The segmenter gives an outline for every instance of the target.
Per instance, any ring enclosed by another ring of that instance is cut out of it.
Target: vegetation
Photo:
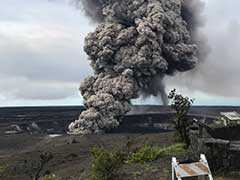
[[[171,104],[172,108],[176,111],[176,118],[174,122],[175,123],[175,127],[177,131],[177,137],[188,146],[190,145],[189,130],[190,123],[187,117],[187,115],[191,106],[194,102],[194,100],[188,97],[185,97],[180,94],[177,93],[175,88],[169,93],[168,97],[172,102]]]
[[[91,152],[93,159],[91,174],[93,179],[96,180],[111,180],[115,178],[120,167],[123,165],[124,161],[124,155],[118,152],[108,152],[108,151],[101,148],[93,148]]]
[[[113,152],[105,150],[106,149],[100,148],[93,148],[91,152],[93,159],[91,170],[91,173],[92,179],[97,180],[109,180],[116,179],[119,170],[124,163],[145,163],[153,161],[161,157],[172,155],[182,155],[186,153],[185,146],[184,144],[176,144],[166,147],[154,147],[147,145],[145,145],[133,153],[127,154],[122,153],[118,151]]]
[[[43,178],[43,180],[57,180],[57,178],[55,174],[48,174],[50,175],[45,175]]]
[[[7,165],[1,164],[0,167],[0,177],[3,176],[3,175],[7,169]]]
[[[128,158],[128,162],[131,163],[144,163],[153,161],[161,157],[172,155],[181,155],[186,153],[185,146],[184,144],[176,144],[166,147],[153,147],[148,145],[144,145],[144,146],[134,153],[130,154],[130,155]]]
[[[217,176],[215,179],[220,180],[239,180],[240,178],[240,171],[233,171],[219,170],[220,171],[216,172]]]
[[[185,144],[177,143],[178,144],[171,145],[167,147],[163,148],[162,156],[177,156],[186,154],[187,150],[186,152],[186,148]]]
[[[54,156],[50,153],[46,152],[41,152],[39,156],[41,158],[37,160],[25,160],[23,166],[25,173],[26,174],[32,179],[34,180],[38,180],[40,177],[40,175],[44,167],[53,157]]]
[[[144,163],[156,160],[159,156],[161,153],[161,148],[157,147],[153,147],[148,145],[144,145],[144,146],[139,149],[139,150],[134,153],[130,154],[130,156],[128,158],[128,162],[131,163]]]

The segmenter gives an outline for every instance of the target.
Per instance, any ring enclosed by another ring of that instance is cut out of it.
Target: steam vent
[[[82,83],[80,88],[84,101],[86,111],[82,112],[79,119],[69,125],[70,133],[77,134],[87,134],[98,133],[118,126],[122,118],[131,108],[131,99],[137,98],[142,94],[149,96],[151,95],[161,97],[163,103],[167,105],[167,98],[164,87],[163,78],[167,75],[173,75],[178,72],[182,72],[190,70],[194,68],[198,62],[198,45],[194,36],[197,22],[194,7],[198,5],[199,1],[193,0],[78,0],[84,9],[86,15],[99,24],[94,33],[89,33],[85,40],[85,45],[84,49],[88,56],[92,67],[94,71],[94,75],[86,78]]]

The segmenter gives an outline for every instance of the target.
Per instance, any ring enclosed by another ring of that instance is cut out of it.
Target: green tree
[[[189,134],[189,130],[190,122],[187,116],[188,113],[191,106],[194,102],[194,100],[188,97],[185,97],[180,94],[177,93],[175,88],[169,93],[168,97],[171,101],[171,106],[176,112],[176,118],[174,122],[176,130],[177,130],[177,137],[179,137],[181,141],[185,143],[188,147],[190,143]]]

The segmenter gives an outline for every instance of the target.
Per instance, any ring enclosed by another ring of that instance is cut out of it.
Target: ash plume
[[[195,6],[187,0],[87,0],[77,0],[84,8],[86,14],[94,21],[100,23],[94,32],[89,33],[85,40],[84,50],[88,54],[91,65],[94,71],[94,75],[85,79],[80,88],[87,110],[80,115],[79,119],[69,125],[70,132],[82,134],[97,133],[118,126],[122,116],[130,110],[131,103],[131,99],[137,98],[141,94],[147,95],[160,96],[166,105],[167,101],[163,79],[167,75],[173,75],[177,72],[184,72],[195,68],[198,62],[198,48],[194,34],[196,26],[198,26],[197,18],[198,14],[194,14],[195,10]]]

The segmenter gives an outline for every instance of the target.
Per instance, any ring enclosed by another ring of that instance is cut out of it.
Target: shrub
[[[8,167],[6,166],[8,165],[2,165],[4,164],[0,165],[0,177],[5,173]]]
[[[91,172],[92,178],[95,180],[111,180],[115,179],[116,176],[119,169],[123,164],[124,160],[124,154],[122,154],[119,152],[108,152],[108,151],[101,148],[93,148],[91,152],[91,154],[93,158],[93,160]]]
[[[149,145],[145,145],[137,151],[134,153],[130,154],[127,161],[129,163],[144,163],[153,161],[161,157],[172,155],[182,155],[186,153],[185,146],[184,144],[175,144],[167,147],[153,147]]]
[[[156,147],[152,147],[148,145],[145,145],[142,147],[134,153],[131,154],[128,158],[128,162],[131,163],[143,163],[152,161],[157,159],[158,158],[160,153],[161,153],[160,148]]]
[[[173,155],[175,156],[182,155],[186,154],[186,148],[185,144],[178,143],[164,148],[163,148],[162,152],[162,156],[169,156]]]
[[[31,179],[38,180],[40,177],[42,171],[46,165],[53,157],[52,153],[46,152],[39,152],[39,159],[34,159],[24,160],[23,165],[22,165],[24,173],[28,175],[30,178]]]
[[[149,145],[145,145],[136,151],[136,152],[128,154],[124,154],[118,151],[113,152],[105,150],[106,149],[100,148],[93,148],[91,151],[92,158],[93,158],[91,170],[91,176],[93,180],[116,180],[119,170],[124,163],[142,163],[142,164],[153,161],[161,157],[173,155],[175,156],[180,155],[182,155],[186,153],[185,146],[184,144],[176,144],[165,147],[157,147],[159,146],[154,147]]]

